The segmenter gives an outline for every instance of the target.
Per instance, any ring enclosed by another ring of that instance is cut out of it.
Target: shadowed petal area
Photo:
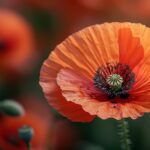
[[[118,37],[119,51],[119,55],[120,63],[124,64],[128,64],[131,68],[134,68],[137,64],[141,63],[140,62],[144,57],[144,49],[140,42],[140,38],[136,37],[133,37],[131,30],[132,29],[126,28],[122,28],[117,32],[119,32]]]
[[[95,117],[88,114],[88,113],[84,111],[80,105],[74,104],[76,103],[66,101],[62,95],[61,96],[61,92],[58,86],[56,84],[52,86],[57,86],[52,88],[55,88],[52,90],[51,88],[52,93],[45,94],[48,99],[49,104],[52,106],[63,115],[67,117],[71,120],[73,121],[88,122],[93,120],[94,118]]]
[[[40,84],[42,87],[45,94],[45,96],[48,100],[48,103],[58,111],[64,116],[68,118],[73,121],[82,122],[87,122],[92,121],[95,117],[96,116],[92,116],[88,113],[83,110],[81,106],[72,102],[70,102],[66,101],[64,97],[63,97],[59,88],[57,84],[56,83],[55,78],[54,78],[56,74],[55,75],[56,69],[60,68],[55,66],[53,69],[51,67],[54,67],[53,66],[51,62],[51,66],[50,68],[49,64],[50,66],[50,61],[48,60],[46,61],[45,62],[45,66],[42,67],[41,73]],[[50,75],[52,76],[49,76]]]
[[[60,87],[62,91],[61,91],[63,96],[65,97],[67,101],[70,101],[74,103],[79,104],[83,107],[83,109],[88,112],[93,115],[96,115],[97,113],[98,107],[100,103],[101,102],[106,101],[106,96],[104,99],[104,95],[102,95],[100,91],[96,91],[92,82],[85,77],[84,77],[81,75],[74,72],[73,70],[69,69],[63,69],[58,73],[57,78],[57,83]],[[86,109],[84,109],[84,108],[88,108]],[[98,98],[100,99],[95,99]]]

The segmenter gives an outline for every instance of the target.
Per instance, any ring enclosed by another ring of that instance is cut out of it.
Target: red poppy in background
[[[0,9],[0,21],[1,19],[0,28],[0,64],[1,72],[9,71],[11,70],[26,73],[32,65],[33,64],[35,55],[34,54],[34,49],[33,34],[30,25],[20,16],[14,12],[10,11],[11,10]],[[28,66],[29,62],[30,61],[30,66],[29,64]],[[32,63],[30,60],[32,59]]]
[[[148,0],[136,0],[132,1],[132,0],[131,1],[127,0],[114,0],[118,7],[126,14],[130,17],[143,18],[148,19],[150,15],[150,1]]]
[[[145,113],[143,112],[150,112],[150,106],[149,89],[150,85],[149,74],[150,67],[149,62],[150,51],[149,50],[150,42],[149,44],[150,29],[145,26],[140,24],[124,23],[107,23],[100,25],[96,25],[88,27],[70,36],[55,48],[44,63],[41,70],[40,77],[40,84],[49,103],[52,106],[63,115],[74,121],[89,122],[97,116],[103,119],[111,118],[120,119],[130,117],[134,120]]]
[[[32,98],[29,102],[27,98],[23,103],[25,107],[26,113],[24,116],[20,117],[3,117],[1,121],[0,128],[0,133],[1,131],[0,138],[0,148],[4,149],[5,150],[25,150],[27,149],[25,143],[21,140],[19,138],[18,133],[18,129],[24,126],[25,125],[31,126],[33,128],[34,132],[33,138],[31,144],[32,142],[32,148],[36,150],[45,150],[50,139],[49,139],[51,135],[50,136],[49,130],[51,123],[52,119],[50,115],[51,115],[48,108],[43,105],[43,103],[38,100],[34,101],[36,100]]]

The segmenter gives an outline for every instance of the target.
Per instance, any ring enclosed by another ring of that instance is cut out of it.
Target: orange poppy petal
[[[87,122],[92,121],[95,117],[90,115],[90,114],[84,111],[81,106],[71,102],[66,101],[62,95],[60,90],[56,83],[55,79],[51,78],[56,75],[55,72],[57,68],[56,67],[53,71],[52,68],[48,67],[49,65],[49,61],[46,61],[44,66],[42,67],[41,74],[40,84],[42,87],[46,97],[48,100],[49,104],[53,107],[63,115],[70,119],[70,120],[74,121]],[[49,77],[49,74],[51,74],[51,77]]]
[[[141,65],[141,67],[137,73],[136,74],[136,81],[133,87],[130,92],[131,92],[131,94],[136,96],[139,95],[137,96],[145,95],[145,96],[150,94],[150,65],[149,65],[145,63],[146,64]]]
[[[72,102],[80,105],[84,108],[83,109],[92,115],[97,115],[98,106],[100,103],[101,102],[106,101],[106,98],[103,98],[103,95],[100,95],[98,91],[97,93],[96,90],[92,87],[94,87],[91,81],[81,75],[74,72],[73,70],[66,68],[67,69],[63,69],[58,73],[57,78],[57,83],[61,89],[62,94],[66,99],[66,101]],[[100,100],[95,98],[98,97],[102,99]]]
[[[119,103],[113,104],[109,102],[107,102],[105,103],[101,105],[100,105],[98,113],[98,116],[103,119],[113,118],[119,120],[123,118],[127,118],[129,117],[133,119],[135,119],[143,115],[145,111],[146,112],[147,112],[149,111],[145,108],[139,105],[130,103]]]
[[[130,28],[121,28],[119,31],[118,37],[119,49],[119,55],[120,63],[123,64],[127,64],[132,68],[134,68],[144,57],[144,49],[140,42],[140,38],[136,37],[135,38],[132,34],[132,32]]]
[[[135,98],[133,100],[132,98],[132,103],[143,107],[144,109],[145,107],[145,112],[150,112],[150,95],[138,95],[133,97]]]
[[[49,104],[58,111],[64,116],[68,118],[73,121],[84,122],[89,122],[93,120],[94,118],[95,117],[88,114],[88,113],[84,111],[80,105],[74,104],[76,103],[66,101],[63,96],[62,96],[60,91],[57,85],[56,84],[53,86],[57,86],[55,88],[57,89],[53,90],[50,87],[50,89],[52,93],[49,93],[45,95],[48,100]],[[50,86],[52,85],[51,83]],[[47,86],[46,88],[48,88]]]
[[[57,77],[57,82],[60,87],[62,91],[63,96],[65,97],[67,101],[70,101],[81,105],[85,111],[86,111],[92,115],[96,115],[101,118],[103,119],[114,118],[118,120],[122,118],[132,117],[130,118],[135,119],[141,116],[144,112],[148,112],[150,110],[146,108],[139,105],[140,104],[125,102],[127,103],[113,103],[107,99],[102,95],[99,94],[98,97],[101,99],[96,99],[98,93],[92,89],[92,86],[87,86],[90,85],[90,81],[89,81],[85,78],[69,69],[62,69],[59,73]],[[93,91],[93,93],[90,92]]]
[[[140,105],[129,102],[130,103],[121,104],[122,114],[121,113],[122,117],[122,118],[126,118],[131,117],[132,119],[136,119],[141,116],[146,112],[149,112],[148,109],[147,109],[144,107],[143,107]]]
[[[81,73],[90,78],[93,78],[93,74],[94,75],[96,70],[102,65],[106,64],[109,60],[110,62],[114,62],[118,61],[118,51],[118,46],[116,34],[112,28],[113,28],[113,24],[106,24],[102,25],[97,25],[89,27],[86,28],[74,34],[66,39],[66,40],[56,47],[54,51],[50,54],[49,59],[55,63],[58,64],[63,67],[67,67],[75,70]]]

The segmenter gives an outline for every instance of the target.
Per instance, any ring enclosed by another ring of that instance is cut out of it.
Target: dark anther
[[[95,74],[94,79],[93,77],[94,86],[99,90],[104,93],[108,96],[108,99],[116,99],[114,98],[119,97],[122,99],[126,99],[130,96],[128,93],[128,92],[132,87],[135,81],[135,76],[134,72],[132,72],[131,68],[127,65],[126,64],[114,63],[108,63],[104,66],[99,67]],[[116,77],[118,77],[117,79],[116,81]]]
[[[114,99],[116,96],[114,94],[110,94],[109,96],[108,94],[108,99]]]
[[[125,94],[120,94],[120,98],[122,99],[126,99],[131,95],[127,93],[123,93]]]

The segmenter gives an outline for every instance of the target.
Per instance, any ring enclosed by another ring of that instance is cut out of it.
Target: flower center
[[[111,86],[109,87],[116,88],[120,88],[123,82],[123,78],[118,74],[111,74],[113,75],[109,75],[106,80],[106,82]]]
[[[132,87],[133,84],[135,80],[135,76],[134,74],[128,65],[111,63],[109,63],[105,65],[107,66],[102,66],[97,70],[93,80],[94,80],[94,84],[96,88],[97,88],[106,94],[107,94],[109,99],[113,99],[117,96],[118,96],[122,99],[125,99],[129,97],[129,91]]]

